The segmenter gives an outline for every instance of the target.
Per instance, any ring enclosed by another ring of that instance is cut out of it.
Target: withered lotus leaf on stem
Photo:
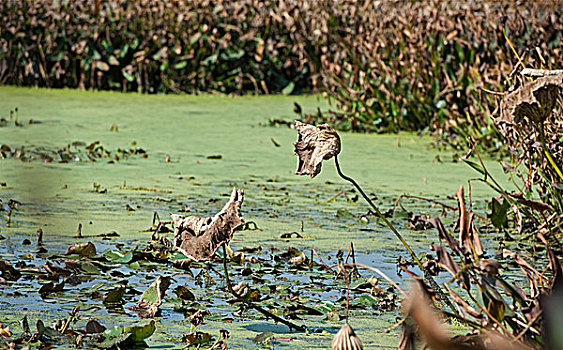
[[[224,243],[228,243],[232,238],[233,232],[239,227],[245,223],[240,212],[244,196],[243,190],[238,190],[234,188],[231,194],[230,199],[219,213],[212,217],[208,217],[190,216],[186,217],[176,214],[170,214],[174,225],[174,244],[181,253],[197,261],[210,260],[217,249]]]
[[[320,173],[323,159],[327,160],[340,153],[341,145],[339,136],[336,131],[327,124],[323,124],[315,126],[295,121],[295,126],[298,132],[298,138],[295,144],[295,153],[298,157],[298,167],[296,173],[298,175],[309,175],[313,178]]]
[[[501,116],[496,120],[497,124],[501,122],[520,125],[526,123],[525,118],[536,123],[540,123],[546,120],[551,114],[558,97],[562,96],[563,86],[563,74],[557,74],[538,78],[532,82],[527,82],[514,91],[505,95],[501,102]]]

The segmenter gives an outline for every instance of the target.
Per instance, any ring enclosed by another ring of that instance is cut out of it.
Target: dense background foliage
[[[563,23],[560,5],[555,2],[410,2],[344,1],[337,3],[325,1],[208,1],[118,1],[4,1],[0,3],[0,84],[149,92],[147,93],[214,91],[229,93],[295,93],[307,91],[323,91],[332,99],[335,108],[321,117],[341,129],[365,131],[429,130],[447,136],[450,145],[457,135],[473,137],[495,147],[496,131],[489,117],[496,107],[498,98],[482,89],[501,91],[514,84],[517,71],[524,67],[560,68],[562,55],[561,42]]]

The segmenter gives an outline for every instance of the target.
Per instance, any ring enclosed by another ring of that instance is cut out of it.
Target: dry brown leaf
[[[526,118],[534,122],[539,123],[547,119],[551,114],[558,97],[561,96],[561,92],[563,88],[563,74],[558,74],[537,78],[536,80],[526,83],[514,91],[505,95],[501,102],[501,116],[496,121],[497,123],[502,122],[512,124],[526,124]]]
[[[483,256],[483,251],[478,232],[473,222],[474,214],[475,213],[467,211],[465,203],[463,184],[462,186],[461,184],[456,194],[458,202],[459,224],[460,233],[459,231],[459,242],[464,254],[469,257],[473,261],[477,260],[474,258]]]
[[[214,216],[205,218],[196,216],[191,216],[185,217],[175,214],[170,214],[175,227],[174,240],[174,245],[181,253],[198,261],[206,260],[210,260],[217,249],[224,243],[228,243],[232,238],[233,232],[239,227],[244,224],[240,211],[244,195],[243,190],[238,190],[234,187],[229,201],[225,205],[221,211]]]
[[[449,272],[452,276],[456,276],[460,271],[459,267],[447,250],[442,245],[436,245],[432,244],[431,249],[435,251],[437,255],[437,259],[439,264]],[[463,272],[456,278],[456,282],[461,286],[467,290],[469,290],[470,286],[470,281],[469,277],[467,273]]]
[[[546,203],[538,201],[530,200],[526,199],[522,193],[508,193],[509,196],[515,199],[520,203],[533,209],[534,210],[541,212],[546,211],[544,210],[554,211],[554,208],[550,205]]]
[[[309,175],[313,178],[320,173],[323,160],[327,160],[339,154],[341,149],[340,138],[336,131],[327,124],[322,124],[316,127],[312,125],[302,123],[295,120],[295,126],[298,132],[298,139],[295,145],[295,154],[299,157],[296,175]]]
[[[428,221],[437,229],[438,233],[439,240],[445,240],[450,248],[453,252],[460,255],[462,254],[459,243],[452,235],[448,233],[444,226],[439,217],[433,217]]]

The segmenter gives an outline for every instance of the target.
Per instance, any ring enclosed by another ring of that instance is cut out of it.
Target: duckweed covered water
[[[154,211],[165,221],[169,212],[185,211],[189,215],[211,216],[221,208],[233,186],[245,188],[243,215],[260,229],[237,232],[231,244],[235,252],[245,247],[261,247],[260,251],[246,254],[257,258],[259,263],[230,263],[235,283],[243,280],[260,291],[263,301],[298,324],[307,324],[311,334],[295,333],[253,312],[228,303],[220,262],[193,267],[190,274],[163,264],[122,265],[81,278],[61,292],[42,298],[37,291],[46,282],[40,278],[25,278],[0,286],[1,323],[16,333],[21,332],[19,321],[25,314],[33,325],[40,318],[47,323],[66,316],[79,303],[82,309],[75,328],[79,328],[92,318],[107,326],[144,323],[128,307],[136,303],[141,292],[160,275],[173,275],[173,281],[163,303],[155,334],[146,341],[150,347],[182,347],[181,334],[190,330],[190,321],[178,310],[179,301],[172,291],[177,285],[187,285],[196,297],[195,305],[212,313],[198,329],[217,337],[221,328],[231,331],[228,343],[233,348],[281,347],[290,348],[327,348],[341,324],[331,313],[317,315],[294,309],[296,305],[328,309],[344,315],[345,282],[322,269],[320,264],[310,269],[276,258],[290,247],[298,248],[309,258],[313,247],[326,265],[336,265],[338,250],[346,252],[353,241],[357,261],[380,268],[403,286],[408,279],[396,275],[396,257],[407,255],[395,236],[368,214],[368,208],[347,183],[337,176],[332,160],[324,163],[322,173],[314,179],[295,176],[296,158],[293,153],[296,131],[285,127],[267,127],[269,117],[291,119],[293,101],[298,101],[306,112],[326,107],[326,102],[315,97],[233,97],[209,95],[191,96],[145,96],[130,94],[57,91],[0,87],[0,117],[8,121],[0,130],[0,144],[26,151],[29,161],[12,158],[0,160],[0,195],[3,205],[0,234],[4,238],[0,250],[1,258],[15,264],[22,259],[27,266],[42,266],[48,259],[63,265],[56,255],[63,255],[69,245],[89,240],[95,244],[98,253],[111,250],[132,251],[147,244]],[[433,198],[455,206],[455,201],[446,199],[476,173],[466,165],[452,162],[450,153],[439,153],[428,146],[430,139],[409,135],[368,135],[343,133],[340,160],[344,172],[362,184],[383,210],[390,209],[401,193]],[[359,290],[351,294],[350,322],[366,348],[395,348],[400,338],[396,330],[384,332],[395,324],[398,310],[385,310],[378,300]],[[416,251],[420,251],[437,237],[433,231],[410,231],[405,215],[398,209],[393,220]],[[125,280],[129,289],[122,312],[108,309],[92,293],[103,293]],[[439,216],[441,209],[424,202],[405,199],[402,203],[409,211]],[[116,232],[120,237],[75,239],[79,223],[85,236]],[[472,198],[483,200],[492,194],[487,188],[473,184]],[[37,228],[43,229],[45,254],[40,252],[35,244]],[[22,203],[7,222],[7,204],[11,198]],[[104,150],[97,159],[86,148],[97,140]],[[283,233],[298,232],[303,238],[279,239]],[[18,106],[18,125],[10,118],[8,112]],[[268,340],[262,344],[251,340],[261,334]],[[369,271],[359,270],[365,279],[372,275]],[[269,296],[273,284],[281,290]],[[382,280],[379,284],[385,291],[389,286]],[[344,190],[349,201],[341,195],[329,200]],[[25,238],[33,244],[21,245]],[[46,153],[53,161],[44,162]],[[483,239],[493,245],[491,236]],[[243,272],[247,266],[254,274]]]

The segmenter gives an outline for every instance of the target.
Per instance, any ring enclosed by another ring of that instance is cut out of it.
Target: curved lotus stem
[[[338,160],[338,156],[335,156],[335,163],[337,171],[340,177],[349,182],[353,184],[354,186],[368,203],[372,208],[378,217],[384,221],[389,228],[397,237],[408,251],[413,259],[417,264],[422,271],[424,271],[422,264],[413,251],[409,245],[398,231],[387,218],[383,215],[379,209],[373,202],[365,193],[355,180],[349,177],[342,173]]]
[[[367,195],[355,180],[342,173],[338,160],[337,154],[334,157],[337,171],[340,177],[354,185],[354,186],[368,203],[374,211],[377,216],[384,221],[389,228],[397,237],[408,251],[415,262],[423,273],[427,281],[440,297],[440,299],[446,303],[454,313],[457,313],[455,308],[447,296],[433,278],[426,270],[409,245],[398,231],[387,218],[383,215],[379,209]]]

